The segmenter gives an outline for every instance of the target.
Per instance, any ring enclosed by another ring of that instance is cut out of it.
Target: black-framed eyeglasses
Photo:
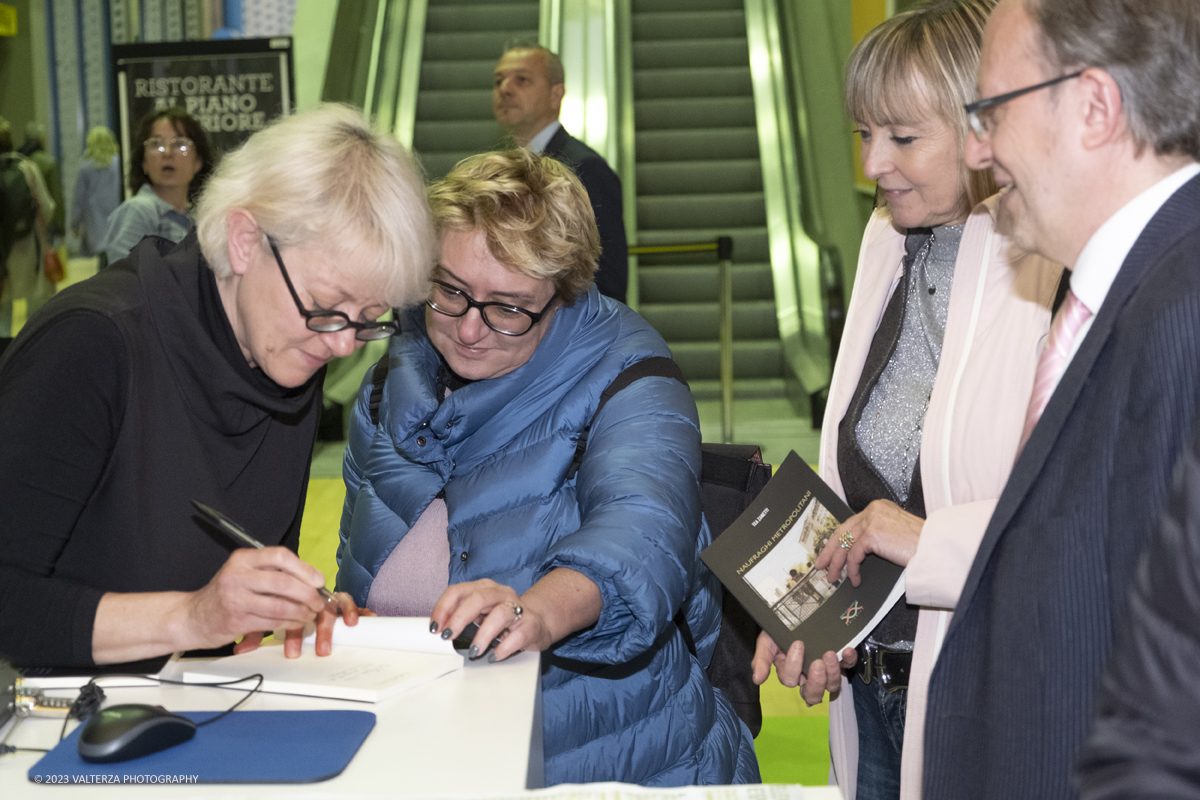
[[[304,308],[300,299],[291,281],[277,247],[271,237],[267,235],[267,240],[276,261],[281,270],[286,284],[300,314],[305,318],[307,328],[316,332],[331,333],[351,328],[355,331],[355,338],[362,341],[371,341],[384,339],[398,332],[398,325],[395,321],[355,322],[343,313],[335,310],[311,310]]]
[[[979,100],[964,106],[972,129],[978,139],[982,141],[989,136],[992,123],[991,116],[995,108],[1018,97],[1081,76],[1085,70],[1080,70],[1073,73],[1061,75],[1045,82],[1013,91],[1005,94]]]
[[[436,312],[453,317],[462,317],[472,308],[477,308],[484,322],[490,329],[507,336],[519,336],[526,333],[543,318],[556,298],[552,298],[540,312],[532,312],[517,306],[496,302],[477,302],[460,289],[438,280],[434,280],[430,297],[427,301],[427,305]]]
[[[145,149],[164,153],[170,150],[180,155],[185,155],[192,149],[194,145],[193,141],[185,137],[180,137],[174,138],[169,141],[159,136],[152,136],[143,142]]]

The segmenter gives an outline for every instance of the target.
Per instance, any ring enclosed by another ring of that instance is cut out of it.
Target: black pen
[[[236,540],[240,544],[258,549],[262,549],[266,546],[253,537],[238,524],[225,515],[209,506],[193,499],[193,506],[221,530]],[[332,602],[337,605],[336,598],[322,585],[316,590],[328,602]]]

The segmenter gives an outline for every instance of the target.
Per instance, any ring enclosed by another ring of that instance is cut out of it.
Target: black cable
[[[210,683],[196,683],[166,679],[143,675],[123,675],[113,674],[94,677],[80,689],[80,693],[72,705],[65,718],[60,733],[60,742],[65,736],[67,724],[73,718],[83,721],[98,711],[105,698],[105,693],[96,681],[119,678],[135,678],[154,681],[160,684],[217,688],[235,688],[231,685],[257,678],[257,682],[252,689],[246,690],[247,694],[232,706],[211,719],[196,724],[197,728],[213,723],[229,715],[260,690],[265,678],[259,672],[242,678]]]
[[[20,747],[4,744],[0,744],[0,755],[18,752],[38,752],[45,753],[50,752],[49,750],[40,748],[34,748]]]
[[[201,723],[197,723],[196,727],[203,727],[226,717],[247,701],[250,697],[259,692],[264,681],[264,676],[260,673],[255,673],[239,679],[213,683],[194,683],[154,678],[161,683],[180,685],[223,688],[228,687],[232,684],[241,683],[251,679],[257,678],[257,682],[253,688],[247,691],[247,694],[228,709],[214,717]]]

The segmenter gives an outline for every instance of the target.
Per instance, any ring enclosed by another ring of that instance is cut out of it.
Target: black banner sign
[[[291,37],[276,37],[268,39],[227,40],[117,45],[112,48],[115,90],[119,112],[119,131],[126,176],[130,157],[140,157],[141,142],[132,142],[139,120],[152,110],[178,106],[197,119],[205,131],[215,160],[274,119],[293,112],[294,97]]]

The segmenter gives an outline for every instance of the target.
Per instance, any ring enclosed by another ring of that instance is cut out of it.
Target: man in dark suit
[[[1140,551],[1164,509],[1172,471],[1194,419],[1200,394],[1200,112],[1200,3],[1189,0],[1002,0],[987,26],[980,68],[980,102],[972,104],[967,159],[972,168],[991,168],[1006,192],[1000,204],[1001,222],[1020,245],[1072,267],[1071,284],[1041,357],[1026,422],[1026,440],[968,576],[930,683],[923,790],[926,798],[1073,798],[1072,770],[1093,718],[1097,689]]]
[[[546,48],[534,46],[517,46],[506,51],[495,68],[493,90],[493,110],[498,123],[509,133],[517,145],[550,156],[571,167],[587,191],[595,214],[602,249],[595,281],[601,293],[623,302],[626,298],[628,275],[628,253],[623,214],[622,186],[618,177],[599,154],[567,133],[558,120],[565,89],[563,68],[560,59]]]

